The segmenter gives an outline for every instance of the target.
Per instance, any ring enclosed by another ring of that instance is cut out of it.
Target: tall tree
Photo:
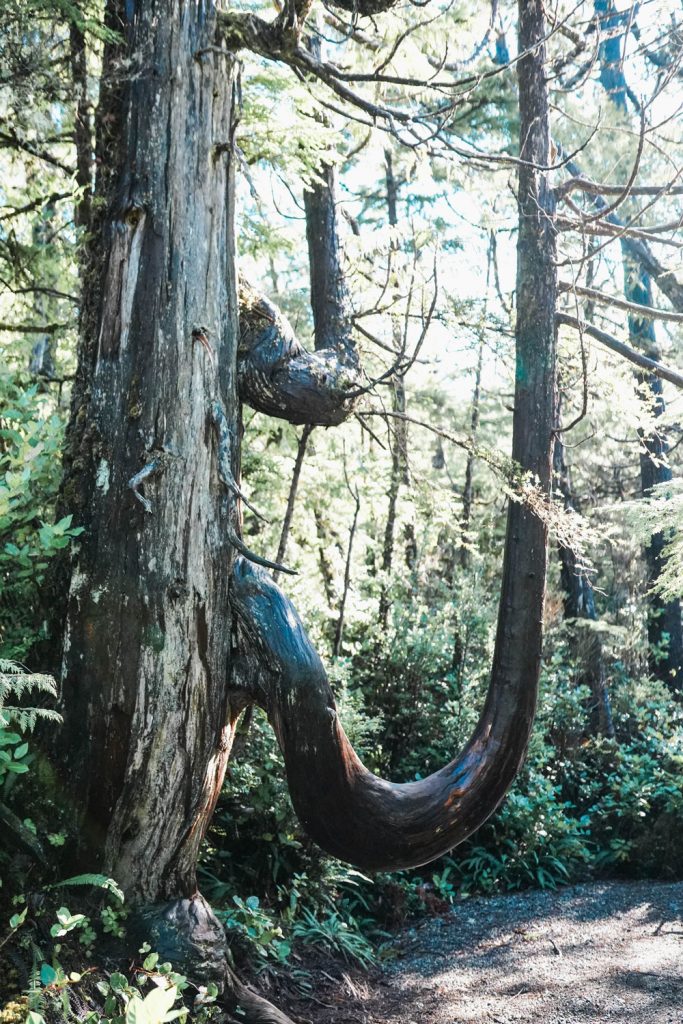
[[[645,550],[649,588],[647,624],[651,671],[677,693],[683,686],[683,626],[680,601],[676,598],[664,601],[655,589],[663,568],[665,539],[660,531],[648,543]],[[615,106],[621,113],[626,114],[629,100],[639,106],[627,84],[624,68],[626,34],[634,25],[634,12],[616,10],[613,0],[595,0],[595,12],[603,40],[599,46],[600,80]],[[662,381],[656,375],[640,373],[637,378],[656,422],[650,431],[641,431],[642,450],[640,458],[641,488],[643,496],[651,495],[654,487],[673,479],[667,456],[669,448],[665,430],[656,424],[666,411]],[[620,244],[622,249],[625,299],[638,306],[653,308],[652,272],[640,249],[629,238],[622,236]],[[660,354],[653,320],[648,317],[631,313],[628,318],[630,340],[634,348],[657,360]]]
[[[115,875],[153,932],[156,947],[221,978],[246,1021],[285,1021],[283,1015],[237,984],[229,971],[221,929],[197,889],[196,859],[223,777],[238,715],[248,703],[264,705],[284,753],[290,792],[303,824],[325,849],[360,866],[393,868],[425,863],[469,835],[500,803],[524,757],[534,713],[539,672],[546,562],[546,526],[527,505],[509,505],[498,629],[489,692],[478,726],[464,751],[444,769],[418,782],[394,787],[365,770],[344,735],[324,671],[295,610],[240,540],[239,475],[240,397],[258,407],[271,401],[277,414],[298,423],[337,422],[349,411],[341,382],[331,389],[317,362],[306,359],[288,326],[261,296],[242,304],[239,329],[233,237],[233,56],[251,35],[278,60],[299,48],[305,9],[288,4],[266,32],[251,15],[225,19],[213,3],[110,0],[106,24],[117,33],[106,49],[98,128],[99,169],[84,315],[62,498],[86,529],[73,561],[65,622],[62,678],[64,714],[59,769],[74,801],[82,838],[80,858]],[[547,178],[550,149],[544,42],[546,30],[541,0],[519,0],[520,137],[517,358],[512,457],[548,497],[555,414],[555,200]],[[314,409],[298,402],[301,365]],[[258,372],[265,367],[268,383],[266,396]],[[230,574],[235,548],[244,554]]]

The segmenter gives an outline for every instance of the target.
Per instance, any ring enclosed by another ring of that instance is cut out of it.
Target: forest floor
[[[315,1005],[293,1007],[296,1018],[322,1024],[537,1024],[675,1024],[683,1024],[683,884],[639,883],[586,884],[553,892],[539,891],[464,901],[446,915],[404,930],[397,937],[398,957],[373,975],[343,972],[335,984],[331,980],[317,989]]]

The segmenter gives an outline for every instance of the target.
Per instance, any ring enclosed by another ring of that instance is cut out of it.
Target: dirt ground
[[[371,979],[346,974],[324,991],[315,1005],[309,1004],[299,1017],[320,1024],[535,1024],[683,1024],[683,884],[613,883],[579,886],[555,892],[529,892],[501,897],[472,899],[457,906],[447,917],[432,920],[398,935],[399,957]]]

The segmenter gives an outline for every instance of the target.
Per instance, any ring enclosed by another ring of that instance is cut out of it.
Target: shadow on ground
[[[505,1024],[584,1024],[606,1021],[610,1024],[683,1024],[683,884],[637,883],[611,883],[575,887],[556,892],[531,892],[465,902],[447,916],[404,931],[397,939],[401,957],[353,997],[343,984],[326,995],[330,1005],[305,1014],[317,1024]]]

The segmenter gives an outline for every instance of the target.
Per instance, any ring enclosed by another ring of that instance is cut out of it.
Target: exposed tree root
[[[203,982],[215,982],[221,992],[218,1003],[237,1024],[293,1024],[291,1019],[241,981],[229,964],[229,954],[224,928],[203,896],[197,892],[193,897],[150,906],[138,911],[132,922],[133,935],[141,941],[148,941],[161,958],[172,963],[174,967]]]
[[[237,1024],[293,1024],[292,1020],[285,1014],[272,1004],[258,995],[251,989],[242,983],[234,972],[229,969],[228,985],[225,993],[221,1000],[221,1004],[231,1015],[231,1019]]]

